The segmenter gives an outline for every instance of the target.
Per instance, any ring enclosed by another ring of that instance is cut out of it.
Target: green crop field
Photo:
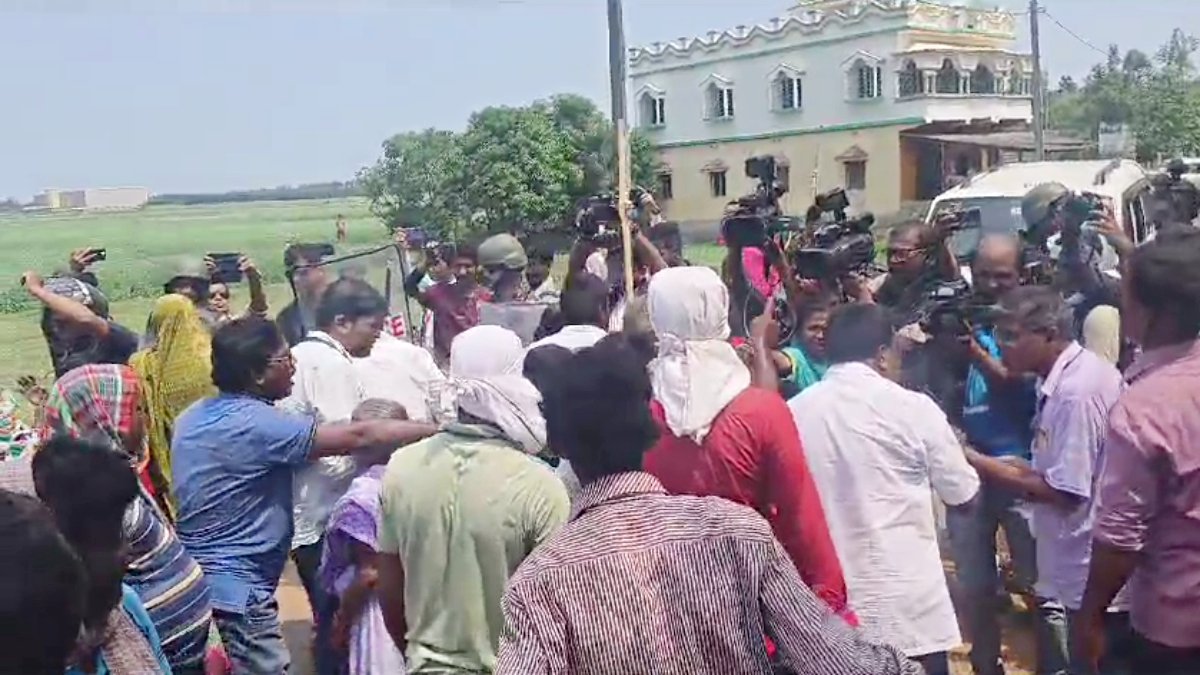
[[[346,199],[216,205],[150,207],[138,212],[25,215],[0,216],[0,390],[14,388],[17,377],[31,374],[48,380],[51,370],[46,347],[39,328],[37,305],[19,285],[21,274],[29,268],[45,275],[65,269],[70,250],[86,247],[106,247],[108,260],[94,266],[109,301],[114,319],[135,330],[143,327],[155,296],[173,267],[189,257],[197,260],[209,252],[243,252],[254,259],[266,277],[271,308],[278,310],[290,300],[291,294],[283,275],[282,250],[289,241],[334,241],[334,222],[340,213],[348,220],[348,248],[363,248],[387,242],[386,230],[371,215],[364,200]],[[695,264],[718,265],[722,251],[713,245],[690,246],[686,253]],[[244,288],[235,287],[233,301],[236,308],[247,301]]]

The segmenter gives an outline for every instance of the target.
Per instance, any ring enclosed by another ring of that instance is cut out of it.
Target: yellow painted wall
[[[663,204],[665,217],[679,222],[720,220],[727,201],[752,191],[756,181],[744,175],[744,162],[748,157],[765,154],[786,157],[790,165],[789,193],[784,200],[785,213],[800,216],[811,203],[813,168],[818,170],[818,193],[844,185],[844,166],[835,158],[856,145],[868,154],[866,189],[857,208],[884,214],[896,210],[901,202],[901,165],[899,132],[912,125],[898,125],[856,130],[821,132],[757,140],[721,142],[710,144],[663,148],[658,151],[659,161],[671,168],[673,198]],[[708,174],[701,170],[716,159],[727,164],[727,197],[712,197]]]

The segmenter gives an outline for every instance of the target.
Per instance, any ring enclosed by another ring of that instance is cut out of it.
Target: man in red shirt
[[[645,458],[645,467],[670,493],[719,496],[750,507],[766,518],[805,582],[834,610],[853,623],[840,563],[830,536],[818,493],[807,466],[799,436],[786,402],[774,391],[752,387],[750,373],[729,343],[728,292],[718,275],[709,268],[686,267],[663,270],[651,279],[648,295],[649,317],[659,342],[659,355],[650,368],[654,397],[652,412],[663,434]]]

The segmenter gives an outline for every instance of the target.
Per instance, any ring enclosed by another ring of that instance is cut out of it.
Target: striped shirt
[[[209,590],[199,566],[185,550],[152,501],[143,494],[125,511],[124,528],[130,559],[124,580],[137,594],[149,615],[160,638],[163,650],[172,668],[202,668],[211,621]],[[36,496],[30,453],[11,461],[0,463],[0,489]]]
[[[526,559],[509,583],[502,605],[505,623],[495,675],[627,675],[634,672],[661,675],[771,674],[774,667],[811,675],[919,675],[923,670],[892,647],[870,644],[806,587],[787,553],[773,535],[769,524],[751,509],[717,497],[668,495],[655,477],[645,473],[625,473],[584,485],[573,507],[572,519]],[[776,662],[771,661],[761,636],[765,634],[777,644]]]

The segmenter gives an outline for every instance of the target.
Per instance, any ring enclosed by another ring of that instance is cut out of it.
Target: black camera
[[[795,223],[782,217],[782,210],[778,200],[787,192],[787,187],[778,181],[778,170],[775,157],[767,155],[750,157],[745,163],[745,175],[758,181],[755,191],[732,202],[733,210],[721,222],[721,235],[727,246],[735,248],[764,247],[769,239],[782,232],[798,228]]]
[[[960,278],[935,284],[925,296],[922,302],[917,306],[904,325],[915,323],[919,325],[922,331],[932,336],[964,336],[970,333],[974,326],[989,323],[995,319],[995,306],[980,303],[966,280]]]
[[[578,203],[574,227],[578,237],[605,247],[617,246],[621,239],[621,222],[619,206],[615,195],[599,195],[585,198]],[[630,190],[629,201],[636,207],[640,207],[647,193],[643,188],[635,187]],[[631,219],[631,226],[636,228],[636,222]]]
[[[846,212],[849,206],[849,199],[844,189],[836,188],[816,196],[807,219],[814,224],[810,245],[793,252],[793,266],[797,274],[803,278],[833,281],[839,279],[850,272],[867,270],[875,259],[875,241],[871,229],[875,222],[875,216],[869,212],[854,218],[848,218]],[[823,225],[816,224],[826,214],[831,214],[834,220]]]

